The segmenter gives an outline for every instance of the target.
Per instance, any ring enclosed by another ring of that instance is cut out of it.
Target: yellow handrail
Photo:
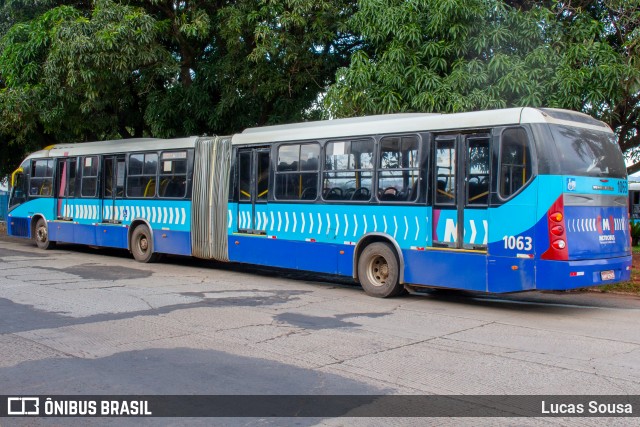
[[[12,173],[11,178],[11,187],[12,189],[15,185],[16,175],[19,173],[23,173],[24,171],[22,167],[19,167]]]

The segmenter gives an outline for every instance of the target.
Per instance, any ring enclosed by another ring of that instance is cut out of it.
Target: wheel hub
[[[369,271],[369,278],[372,283],[376,286],[381,286],[385,285],[389,276],[389,266],[385,258],[381,256],[377,256],[371,260]]]

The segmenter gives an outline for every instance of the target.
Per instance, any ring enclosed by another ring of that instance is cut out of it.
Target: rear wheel
[[[359,280],[363,288],[368,295],[382,298],[396,296],[405,292],[404,286],[399,283],[399,264],[398,257],[395,250],[390,244],[382,242],[376,242],[369,245],[365,248],[360,256],[358,263],[358,274]]]
[[[55,242],[49,241],[48,228],[45,218],[39,218],[36,224],[34,232],[34,237],[36,244],[38,248],[46,250],[51,249],[55,246]]]
[[[153,240],[152,235],[149,229],[146,225],[139,225],[134,230],[131,237],[130,247],[135,260],[139,262],[148,263],[156,262],[161,255],[153,252]]]

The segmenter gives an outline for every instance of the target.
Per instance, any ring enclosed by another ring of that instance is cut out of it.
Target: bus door
[[[101,214],[103,223],[110,223],[117,224],[121,223],[123,219],[116,202],[124,197],[125,175],[125,160],[124,155],[118,155],[116,156],[104,156],[102,159],[102,183],[101,187],[102,205]]]
[[[435,247],[481,251],[486,252],[488,241],[488,207],[490,184],[490,135],[483,134],[474,134],[438,135],[435,140],[435,166],[432,177],[433,199],[433,243]]]
[[[73,199],[75,196],[76,172],[77,158],[62,158],[57,160],[55,180],[56,186],[56,220],[72,221],[76,214],[74,211],[74,203]]]
[[[269,219],[267,216],[267,205],[269,184],[270,164],[270,148],[238,149],[238,174],[239,196],[237,224],[239,233],[258,234],[266,234],[266,231]]]
[[[77,158],[58,158],[55,170],[55,189],[54,196],[56,197],[55,206],[55,216],[56,220],[54,229],[50,229],[51,239],[64,242],[74,242],[74,232],[73,221],[76,215],[74,199],[75,195]]]

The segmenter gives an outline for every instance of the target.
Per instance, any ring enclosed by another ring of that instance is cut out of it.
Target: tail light
[[[566,228],[564,210],[563,196],[561,195],[554,203],[549,210],[547,214],[549,241],[549,248],[541,256],[542,259],[551,260],[568,260],[568,253],[566,233]]]

